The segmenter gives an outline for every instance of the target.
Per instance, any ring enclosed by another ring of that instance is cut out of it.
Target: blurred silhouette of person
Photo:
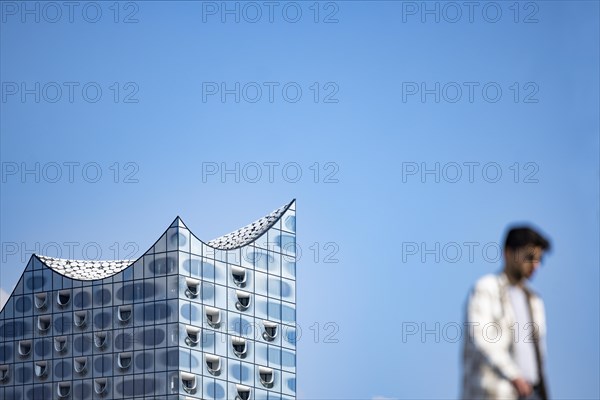
[[[497,275],[492,274],[484,276],[477,281],[468,297],[465,322],[466,333],[464,342],[462,399],[511,399],[548,400],[548,394],[544,376],[545,340],[546,328],[544,306],[541,298],[529,288],[526,284],[540,265],[544,252],[550,249],[549,241],[533,229],[521,226],[510,229],[505,240],[503,258],[504,263],[503,270]]]

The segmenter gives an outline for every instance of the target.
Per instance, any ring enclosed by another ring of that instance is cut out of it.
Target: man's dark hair
[[[531,245],[542,248],[542,250],[550,250],[550,242],[535,230],[526,226],[518,226],[510,229],[505,240],[505,248],[516,249]]]

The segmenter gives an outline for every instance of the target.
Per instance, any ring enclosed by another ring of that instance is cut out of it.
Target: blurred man
[[[505,241],[503,257],[504,263],[503,270],[497,275],[486,275],[477,282],[469,296],[466,311],[466,330],[463,360],[463,399],[513,399],[546,400],[548,396],[544,378],[544,348],[546,328],[543,302],[526,284],[540,265],[544,251],[549,250],[550,244],[544,237],[529,227],[518,227],[510,230]]]

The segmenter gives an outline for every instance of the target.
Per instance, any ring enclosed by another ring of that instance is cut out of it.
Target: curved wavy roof
[[[77,260],[49,257],[36,254],[35,256],[44,264],[54,271],[64,276],[74,279],[87,281],[107,278],[122,271],[134,263],[137,260]],[[283,215],[296,200],[292,200],[291,202],[277,209],[268,215],[242,228],[212,240],[204,244],[219,250],[232,250],[246,245],[257,239],[271,228]]]
[[[205,244],[220,250],[230,250],[244,246],[257,239],[272,227],[281,217],[293,203],[293,201],[274,211],[270,214],[244,227],[215,239],[212,240]]]
[[[107,278],[123,270],[135,262],[135,260],[108,260],[104,261],[86,260],[75,260],[56,258],[36,255],[44,264],[56,272],[73,279],[82,280],[94,280]]]

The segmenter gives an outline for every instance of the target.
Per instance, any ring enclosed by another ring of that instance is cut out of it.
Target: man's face
[[[530,279],[541,263],[543,254],[543,251],[541,247],[532,245],[515,249],[505,248],[505,261],[508,272],[518,280],[525,279]]]

